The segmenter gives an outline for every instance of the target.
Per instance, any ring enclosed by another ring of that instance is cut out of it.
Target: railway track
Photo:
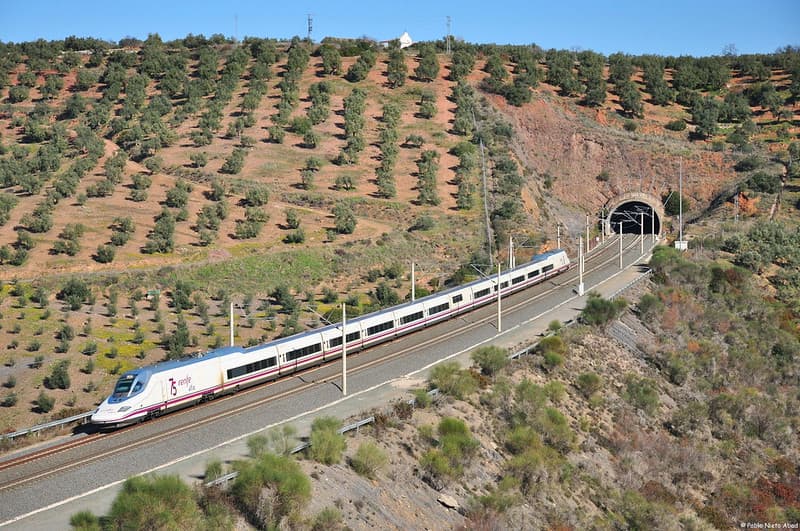
[[[8,494],[19,488],[113,456],[136,450],[163,439],[167,434],[171,437],[210,425],[224,418],[262,407],[283,398],[299,395],[313,387],[336,381],[341,377],[337,367],[339,360],[333,360],[317,366],[305,369],[289,377],[253,387],[195,407],[176,411],[163,417],[109,432],[93,431],[46,448],[0,462],[0,496]],[[456,318],[376,347],[348,356],[348,376],[353,376],[420,349],[429,349],[482,326],[490,325],[496,321],[496,312],[491,304]],[[502,310],[504,315],[523,310],[569,285],[577,282],[577,272],[574,267],[561,275],[506,298]],[[585,278],[617,261],[619,251],[615,239],[586,256]],[[624,244],[623,254],[638,246],[639,238],[632,238],[630,242]],[[384,349],[388,352],[378,355],[374,354]],[[427,332],[430,337],[421,339]]]

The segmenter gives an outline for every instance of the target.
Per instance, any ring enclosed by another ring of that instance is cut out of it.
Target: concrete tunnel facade
[[[653,232],[658,235],[662,230],[665,214],[663,205],[659,198],[643,192],[628,192],[610,199],[603,208],[604,215],[602,223],[602,230],[607,235],[618,233],[629,234],[639,234],[642,230],[642,221],[644,225],[644,233],[649,234]]]

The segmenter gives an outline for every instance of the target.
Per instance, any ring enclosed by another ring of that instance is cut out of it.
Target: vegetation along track
[[[171,436],[213,423],[219,419],[260,407],[276,400],[301,393],[319,384],[334,381],[340,377],[339,372],[329,370],[339,360],[332,360],[317,366],[302,370],[293,376],[303,376],[327,369],[321,378],[307,381],[303,378],[294,378],[296,387],[206,416],[199,421],[187,419],[176,426],[171,425],[198,408],[189,408],[177,411],[162,418],[153,419],[145,425],[137,424],[106,433],[94,432],[86,436],[0,463],[0,472],[5,472],[0,482],[0,492],[51,476],[87,463],[135,449],[163,439],[164,433],[168,431]],[[369,360],[362,356],[362,363],[355,362],[348,373],[352,375],[418,350],[434,346],[493,321],[495,317],[491,311],[487,314],[472,321],[464,321],[462,326],[425,340],[408,345],[383,356]],[[569,271],[550,281],[553,286],[538,294],[507,306],[502,310],[506,313],[522,309],[542,299],[558,289],[575,281],[577,277],[573,266]],[[585,275],[599,270],[617,259],[618,247],[611,244],[617,240],[610,240],[603,247],[586,256],[587,267]],[[244,390],[237,394],[220,398],[225,400],[238,396],[243,396],[264,389],[263,385]],[[133,433],[141,433],[140,428],[156,426],[156,431],[148,435],[125,439]],[[637,244],[638,238],[625,245],[623,252],[627,252]],[[107,449],[89,448],[100,441],[109,445]],[[60,456],[60,462],[53,463],[46,459]],[[23,465],[33,465],[32,469],[22,470]],[[207,407],[221,400],[217,400],[200,406]],[[270,386],[283,380],[276,380],[265,385]],[[4,471],[20,471],[16,474],[9,474]],[[76,455],[70,454],[69,450],[76,450]]]

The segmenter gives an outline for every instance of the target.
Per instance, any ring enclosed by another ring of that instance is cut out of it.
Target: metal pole
[[[652,241],[654,244],[656,240],[655,235],[655,212],[653,208],[651,206],[651,231]]]
[[[681,247],[683,244],[683,234],[682,211],[682,204],[683,200],[682,193],[682,157],[679,161],[679,239]]]
[[[584,284],[583,280],[584,266],[583,243],[582,236],[579,240],[579,260],[578,264],[579,274],[578,295],[581,296],[584,294]]]
[[[346,303],[342,303],[342,390],[343,396],[347,396],[347,382],[346,378],[347,362],[347,346],[346,323]]]
[[[586,235],[586,250],[587,254],[590,250],[589,235],[589,214],[586,214],[586,221],[585,225]]]
[[[603,216],[602,211],[600,215],[601,227],[601,244],[604,244],[605,234],[605,220]]]
[[[499,262],[497,268],[497,329],[499,334],[502,330],[501,319],[501,288],[500,277],[501,267]]]
[[[233,347],[234,345],[234,321],[233,308],[233,304],[231,301],[230,306],[229,314],[230,342],[230,346]]]
[[[643,226],[644,220],[644,212],[640,212],[640,254],[644,255],[644,224]]]
[[[509,234],[509,255],[508,259],[509,269],[511,269],[514,267],[513,258],[513,236]]]
[[[560,232],[560,224],[561,223],[557,224],[557,248],[561,249]]]
[[[413,302],[415,299],[415,265],[413,261],[412,260],[411,267],[411,301]]]
[[[622,269],[623,265],[623,257],[622,253],[623,245],[622,239],[623,241],[623,223],[621,220],[619,223],[620,228],[619,231],[619,268]]]

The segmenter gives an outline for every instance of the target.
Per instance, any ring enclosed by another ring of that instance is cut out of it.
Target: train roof
[[[449,295],[482,282],[488,279],[491,280],[495,278],[494,276],[487,276],[484,278],[479,278],[470,282],[442,290],[431,294],[424,297],[418,298],[414,301],[407,301],[401,304],[366,314],[352,317],[352,321],[360,320],[364,318],[375,317],[401,310],[410,306],[426,300]],[[561,248],[536,255],[529,261],[510,270],[503,271],[502,274],[507,274],[527,267],[534,263],[542,261],[556,255],[564,252]],[[337,328],[340,326],[338,322],[314,330],[319,332]],[[291,339],[292,336],[284,339]]]
[[[275,346],[297,339],[297,335],[315,332],[319,333],[332,330],[340,327],[340,323],[334,323],[318,328],[309,330],[290,336],[248,348],[236,347],[225,347],[206,352],[201,352],[176,360],[167,361],[127,371],[121,376],[133,375],[148,371],[152,374],[167,371],[175,368],[188,366],[203,361],[235,353],[242,353],[251,352],[262,348],[267,344]],[[488,276],[419,298],[414,301],[408,301],[402,304],[370,313],[353,317],[352,321],[381,316],[403,309],[426,300],[449,295],[494,277]],[[525,268],[534,263],[541,261],[563,252],[562,248],[536,255],[529,261],[513,269],[502,272],[504,274]]]
[[[205,352],[199,352],[176,360],[172,360],[161,362],[155,364],[126,371],[122,376],[130,374],[137,374],[141,372],[148,371],[151,373],[158,373],[181,367],[188,366],[210,359],[223,356],[230,354],[244,352],[242,347],[225,347]]]

